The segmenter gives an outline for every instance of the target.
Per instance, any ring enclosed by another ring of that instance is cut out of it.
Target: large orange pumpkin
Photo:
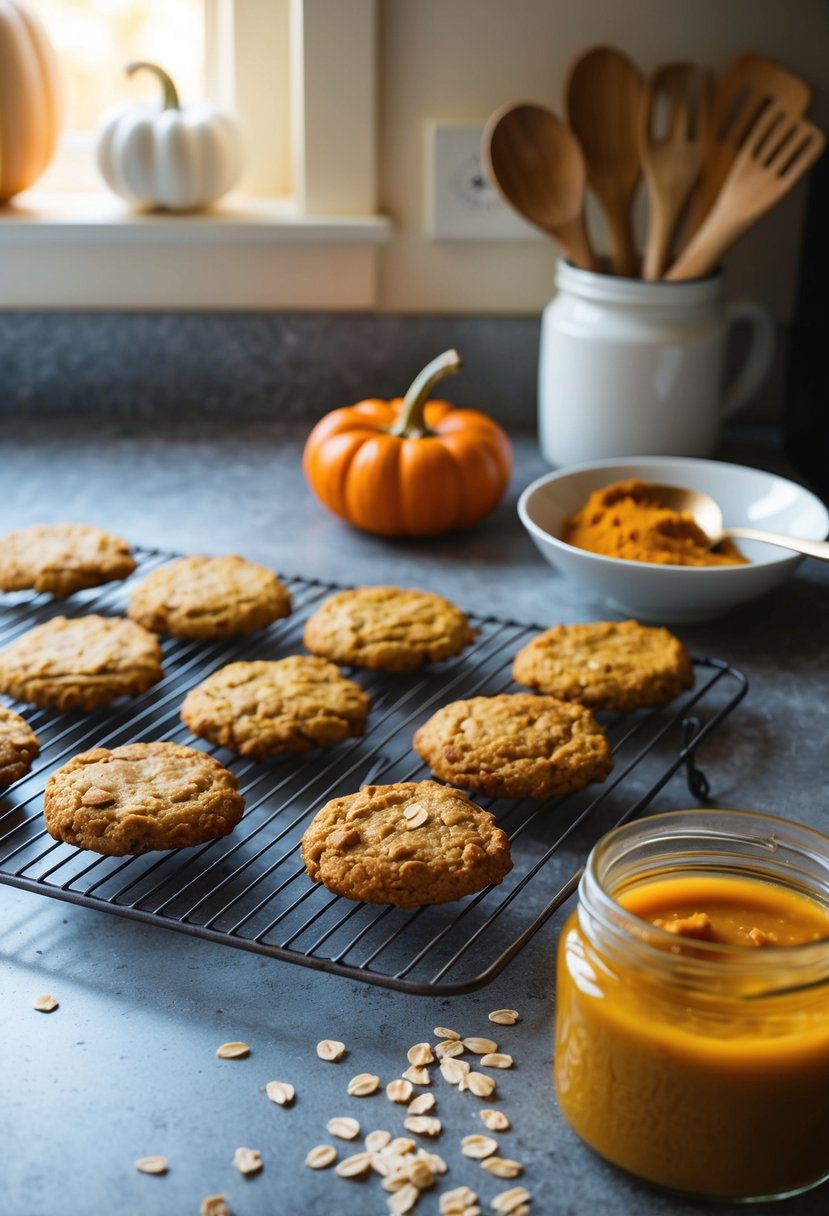
[[[58,63],[44,26],[39,17],[19,0],[4,0],[0,5],[0,203],[33,184],[51,160],[59,134],[61,84]]]
[[[491,512],[503,496],[512,470],[512,451],[508,437],[499,425],[480,411],[454,408],[447,401],[426,399],[438,380],[461,369],[461,357],[452,349],[431,362],[414,381],[405,397],[389,401],[370,399],[329,413],[314,427],[305,445],[303,464],[307,480],[322,503],[334,513],[363,530],[390,537],[430,536],[471,526]]]

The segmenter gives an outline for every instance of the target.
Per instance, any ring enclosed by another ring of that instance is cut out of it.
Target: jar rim
[[[557,262],[555,276],[556,286],[573,292],[584,298],[609,303],[619,302],[628,305],[650,306],[691,305],[716,301],[722,294],[724,272],[720,266],[703,278],[675,281],[658,280],[654,281],[619,276],[581,269],[562,256]]]

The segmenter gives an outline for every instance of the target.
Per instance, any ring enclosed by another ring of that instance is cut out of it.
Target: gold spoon
[[[683,487],[657,484],[649,484],[649,488],[659,500],[660,504],[671,510],[689,513],[706,536],[710,547],[714,547],[726,539],[738,539],[753,540],[771,544],[829,562],[829,541],[811,540],[742,526],[724,527],[721,509],[713,498],[704,492]]]

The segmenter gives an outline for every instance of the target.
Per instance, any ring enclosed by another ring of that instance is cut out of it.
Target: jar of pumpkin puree
[[[555,1045],[555,1083],[561,1110],[576,1133],[605,1159],[655,1184],[696,1195],[741,1201],[780,1198],[804,1191],[829,1178],[829,838],[793,822],[745,810],[688,810],[653,816],[612,831],[592,851],[579,887],[578,905],[563,929],[559,945]]]

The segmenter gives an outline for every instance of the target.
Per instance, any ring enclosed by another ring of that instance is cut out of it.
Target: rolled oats
[[[145,1157],[135,1161],[135,1169],[143,1173],[156,1175],[160,1175],[166,1173],[169,1167],[169,1163],[166,1157],[159,1155]]]
[[[379,1076],[368,1073],[361,1073],[353,1077],[349,1082],[347,1088],[347,1093],[352,1096],[357,1096],[359,1097],[368,1096],[376,1092],[380,1084],[380,1080]]]
[[[322,1144],[311,1149],[306,1156],[305,1161],[305,1165],[312,1169],[321,1169],[326,1168],[332,1164],[337,1158],[337,1151],[332,1145]]]
[[[345,1046],[342,1042],[328,1039],[324,1039],[317,1043],[316,1052],[319,1058],[328,1061],[339,1061],[345,1053]]]
[[[345,1140],[351,1140],[357,1137],[360,1133],[360,1124],[356,1119],[349,1117],[333,1117],[327,1122],[326,1129],[329,1134]]]
[[[283,1106],[291,1104],[294,1100],[295,1096],[295,1089],[293,1085],[287,1082],[271,1081],[266,1084],[265,1089],[268,1098],[276,1104]]]
[[[236,1041],[232,1041],[220,1045],[215,1054],[218,1058],[225,1059],[243,1058],[249,1055],[251,1049],[247,1043]]]

